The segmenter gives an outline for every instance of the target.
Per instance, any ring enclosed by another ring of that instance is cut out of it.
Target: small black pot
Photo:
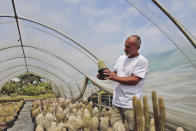
[[[1,131],[7,131],[7,129],[6,125],[0,123]]]
[[[11,122],[6,123],[6,127],[9,128],[11,128],[14,124],[14,119],[10,121]]]
[[[101,68],[103,69],[99,69],[98,72],[100,76],[101,81],[102,80],[106,80],[104,78],[108,77],[110,75],[105,75],[103,74],[105,69],[109,69],[107,68]]]

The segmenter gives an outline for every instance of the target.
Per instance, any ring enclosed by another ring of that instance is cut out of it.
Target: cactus
[[[138,131],[144,131],[144,126],[143,115],[143,111],[141,103],[141,100],[139,99],[137,100],[136,111],[136,119],[137,127]]]
[[[133,103],[133,107],[134,117],[134,131],[137,131],[137,127],[136,118],[136,109],[137,97],[135,96],[134,95],[132,99]]]
[[[106,68],[105,62],[103,60],[99,60],[98,63],[98,69],[101,69]]]
[[[143,96],[143,106],[144,110],[145,124],[145,131],[149,131],[150,126],[149,119],[149,111],[148,107],[147,98],[146,96]]]
[[[175,130],[178,131],[183,131],[185,130],[181,127],[179,127]]]
[[[157,97],[156,91],[153,91],[152,94],[153,107],[153,111],[154,115],[155,125],[156,131],[159,131],[159,114],[158,110]]]
[[[102,94],[98,93],[98,100],[99,112],[101,111],[101,95]]]
[[[103,60],[99,60],[98,65],[98,67],[99,79],[103,80],[107,80],[105,78],[109,76],[107,75],[105,75],[104,72],[105,69],[108,69],[106,66],[104,61]]]
[[[93,105],[92,101],[90,102],[89,103],[87,106],[88,111],[89,110],[91,116],[92,118],[92,109]]]
[[[88,128],[90,126],[91,120],[90,111],[89,113],[88,109],[85,109],[84,112],[83,120],[83,124],[84,128]]]
[[[77,112],[80,108],[80,105],[77,101],[76,106],[76,110]]]
[[[159,114],[160,112],[159,117],[159,130],[161,131],[165,131],[166,119],[165,108],[164,103],[162,97],[160,97],[159,100]]]
[[[150,131],[157,131],[155,129],[154,118],[151,118],[150,123]]]
[[[107,108],[103,108],[101,112],[101,117],[108,117],[109,115],[107,110],[105,109]]]

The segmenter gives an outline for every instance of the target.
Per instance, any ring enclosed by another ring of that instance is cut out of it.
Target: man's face
[[[128,38],[125,42],[125,46],[124,50],[126,55],[129,57],[134,57],[138,52],[139,47],[135,44],[135,39],[131,37],[132,38]]]

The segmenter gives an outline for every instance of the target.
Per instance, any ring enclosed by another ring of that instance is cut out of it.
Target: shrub
[[[46,90],[52,90],[52,88],[51,83],[47,82],[42,82],[37,85],[39,86],[44,86]]]
[[[38,86],[30,84],[28,86],[23,89],[25,90],[23,90],[25,95],[29,95],[32,96],[36,95],[45,94],[46,92],[46,90],[44,86]]]
[[[52,93],[52,88],[51,83],[47,82],[42,82],[38,84],[29,84],[21,86],[20,84],[22,83],[19,82],[11,81],[5,84],[4,85],[0,91],[0,95],[8,95],[12,97],[14,97],[18,95],[27,95],[31,96],[43,94],[48,93]]]
[[[10,82],[5,84],[0,91],[1,94],[7,95],[11,95],[12,93],[16,94],[14,93],[18,93],[18,84],[16,82],[10,81]]]

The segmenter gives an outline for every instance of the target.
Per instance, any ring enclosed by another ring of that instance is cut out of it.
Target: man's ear
[[[137,49],[141,48],[139,47],[141,46],[137,46]]]

